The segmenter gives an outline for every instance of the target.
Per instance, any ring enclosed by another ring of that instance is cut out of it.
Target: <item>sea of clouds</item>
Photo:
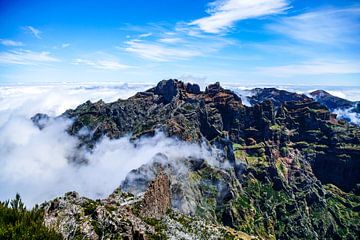
[[[162,153],[171,158],[201,158],[212,159],[212,153],[205,146],[187,143],[172,138],[168,138],[159,132],[153,137],[140,139],[136,142],[130,142],[129,136],[114,140],[104,138],[97,144],[92,152],[84,149],[79,153],[77,137],[68,135],[65,131],[70,124],[72,120],[60,119],[52,120],[47,127],[41,130],[33,124],[30,118],[37,113],[45,113],[51,116],[58,116],[66,110],[75,107],[88,100],[97,101],[101,99],[107,102],[115,101],[120,98],[125,99],[140,91],[148,89],[152,85],[144,84],[84,84],[80,85],[68,84],[53,84],[45,86],[23,85],[14,85],[0,86],[0,201],[6,200],[14,197],[19,192],[28,207],[56,197],[68,191],[76,191],[85,196],[93,198],[104,198],[117,187],[130,171],[150,162],[158,153]],[[359,100],[359,89],[337,89],[338,95],[353,100]],[[81,166],[72,163],[68,158],[75,154],[81,154],[89,160],[89,164]],[[247,88],[227,86],[238,91],[238,93],[248,94]],[[297,92],[304,92],[316,89],[296,89]]]
[[[25,203],[29,206],[51,199],[68,191],[76,191],[85,196],[93,198],[100,198],[105,197],[117,187],[130,171],[152,160],[158,153],[162,153],[170,158],[205,157],[209,158],[211,154],[203,146],[191,144],[167,137],[160,133],[150,138],[142,138],[135,142],[131,142],[128,136],[115,140],[104,138],[96,145],[92,152],[84,149],[78,149],[78,138],[68,135],[65,131],[72,122],[67,119],[59,119],[53,120],[42,130],[35,126],[30,119],[33,115],[39,112],[48,114],[52,116],[57,116],[69,108],[73,108],[89,99],[95,101],[102,99],[107,102],[115,101],[120,98],[124,99],[148,88],[148,85],[124,85],[116,86],[72,86],[66,85],[44,86],[0,86],[0,200],[5,200],[14,197],[16,193],[20,193]],[[88,164],[79,166],[70,161],[68,157],[81,154],[88,160]]]

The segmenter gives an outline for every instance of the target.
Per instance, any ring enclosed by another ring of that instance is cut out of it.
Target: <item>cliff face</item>
[[[130,194],[134,201],[129,204],[111,205],[119,216],[134,216],[131,221],[131,231],[124,228],[116,232],[123,232],[129,235],[134,234],[134,229],[144,235],[161,234],[172,237],[176,233],[188,234],[189,239],[207,239],[198,236],[215,236],[215,240],[227,236],[247,239],[254,235],[264,239],[355,239],[360,233],[359,207],[360,203],[360,131],[359,127],[337,121],[326,107],[306,96],[274,90],[257,90],[261,99],[254,99],[252,107],[244,106],[238,96],[231,91],[223,89],[218,83],[208,86],[204,92],[196,85],[183,83],[177,80],[161,81],[156,87],[125,100],[121,100],[111,103],[98,102],[94,103],[86,102],[75,109],[66,111],[61,117],[73,118],[74,122],[67,132],[80,137],[83,146],[92,148],[98,139],[105,135],[113,139],[131,133],[134,140],[144,135],[152,135],[157,130],[162,130],[169,136],[196,143],[205,141],[208,145],[222,150],[223,154],[219,162],[229,162],[226,168],[210,164],[204,159],[179,159],[189,171],[181,175],[176,173],[175,165],[156,161],[131,172],[122,185],[122,190],[136,193],[149,189],[141,199]],[[82,212],[76,207],[82,204],[78,197],[68,206],[75,212]],[[113,226],[106,229],[119,229],[123,220],[112,220]],[[105,209],[109,200],[104,200],[96,205],[96,209]],[[78,135],[79,131],[85,128],[91,133],[87,135]],[[158,178],[154,180],[146,177],[149,171]],[[215,224],[214,230],[207,228],[208,223]],[[57,216],[61,216],[65,211],[57,209]],[[56,226],[62,233],[64,229],[61,224]],[[53,219],[49,209],[47,219]],[[62,223],[71,222],[64,217]],[[90,221],[101,222],[97,217]],[[92,229],[85,224],[82,228]],[[190,231],[190,226],[198,230]],[[96,210],[95,216],[101,214]],[[273,95],[269,100],[268,93]],[[200,225],[204,230],[200,232]]]
[[[140,211],[140,215],[145,218],[151,218],[159,220],[165,215],[167,211],[171,206],[171,201],[170,182],[168,176],[161,172],[156,178],[149,186],[147,191],[145,193],[143,203]]]

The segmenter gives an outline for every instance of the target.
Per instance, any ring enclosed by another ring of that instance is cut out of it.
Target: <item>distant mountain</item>
[[[274,105],[274,106],[278,107],[285,103],[285,102],[298,101],[308,101],[311,99],[304,94],[300,94],[291,92],[285,90],[281,90],[274,88],[257,88],[250,90],[250,91],[252,95],[248,97],[249,101],[251,104],[255,104],[260,103],[266,100],[271,100]]]
[[[130,134],[134,143],[143,136],[153,136],[160,130],[170,137],[219,150],[212,160],[204,158],[192,158],[174,159],[164,153],[159,153],[152,162],[130,172],[120,188],[106,199],[96,201],[80,197],[77,193],[70,193],[44,204],[46,226],[56,230],[65,237],[96,239],[108,238],[139,239],[336,239],[357,239],[360,233],[360,127],[336,119],[326,106],[305,95],[274,89],[256,89],[249,99],[253,106],[245,106],[240,97],[233,92],[222,88],[219,83],[210,85],[203,91],[195,84],[187,84],[177,80],[163,80],[155,87],[127,99],[109,103],[101,101],[93,103],[89,101],[74,109],[68,110],[60,116],[74,121],[67,131],[81,140],[80,147],[93,149],[101,138],[106,136],[113,140]],[[41,129],[46,128],[47,116],[38,114],[32,119]],[[70,159],[80,164],[86,164],[86,159],[75,158]]]
[[[287,102],[292,101],[307,101],[311,98],[328,108],[332,112],[338,114],[338,118],[345,120],[349,122],[354,122],[348,115],[351,114],[355,116],[359,120],[355,122],[359,122],[360,122],[360,102],[356,101],[351,101],[331,95],[331,94],[323,90],[317,90],[310,93],[310,97],[304,94],[300,94],[274,88],[257,88],[250,90],[251,96],[246,97],[250,104],[260,103],[266,100],[271,100],[276,108]]]
[[[354,102],[341,98],[334,96],[327,92],[323,90],[317,90],[310,93],[310,95],[317,101],[324,105],[332,111],[336,109],[347,109],[352,108],[358,104],[358,102]]]
[[[325,91],[321,90],[318,90],[311,93],[310,94],[315,100],[329,108],[331,111],[340,110],[347,110],[354,113],[360,114],[360,101],[351,101],[341,98],[332,95]]]

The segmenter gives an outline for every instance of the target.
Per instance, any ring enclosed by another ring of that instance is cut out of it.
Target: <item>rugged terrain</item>
[[[333,95],[323,90],[317,90],[309,93],[308,96],[304,94],[300,94],[274,88],[257,88],[249,90],[250,96],[246,97],[251,104],[261,103],[265,100],[271,100],[276,108],[280,106],[287,101],[296,101],[313,100],[321,104],[326,107],[332,112],[336,112],[345,113],[338,116],[339,119],[344,120],[348,122],[352,122],[348,115],[349,113],[354,115],[360,120],[360,102],[356,101],[350,101]]]
[[[118,189],[106,199],[94,200],[81,197],[74,191],[42,205],[45,210],[45,225],[61,234],[67,239],[178,239],[358,239],[360,232],[360,128],[337,119],[322,102],[303,95],[276,90],[259,90],[252,98],[252,107],[243,105],[240,97],[231,91],[223,89],[218,83],[209,86],[202,92],[197,84],[186,84],[177,80],[163,80],[155,87],[125,100],[108,103],[100,101],[93,103],[88,101],[74,109],[66,111],[61,117],[73,119],[73,123],[67,131],[81,140],[79,148],[84,147],[91,150],[100,139],[105,136],[114,139],[130,134],[134,142],[144,136],[151,136],[160,130],[170,137],[196,144],[204,144],[210,149],[219,149],[215,164],[207,159],[171,159],[160,152],[150,163],[132,171]],[[47,115],[37,114],[32,120],[41,128],[46,127]],[[86,164],[86,159],[73,158],[74,162]],[[187,171],[177,171],[180,163]]]

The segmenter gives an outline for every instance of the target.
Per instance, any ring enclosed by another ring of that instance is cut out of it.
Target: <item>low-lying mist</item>
[[[3,106],[0,112],[1,119],[0,128],[0,200],[5,200],[13,197],[16,193],[20,194],[28,207],[59,196],[68,191],[77,191],[82,195],[92,198],[103,198],[112,192],[121,182],[129,172],[151,161],[160,153],[165,154],[169,160],[183,158],[211,158],[211,152],[203,145],[193,144],[166,137],[161,132],[152,137],[143,137],[136,141],[130,141],[130,135],[116,140],[111,140],[105,137],[99,141],[92,151],[77,148],[79,143],[77,138],[66,133],[66,129],[71,125],[71,120],[58,118],[50,121],[45,128],[41,130],[33,124],[30,118],[38,108],[40,112],[59,114],[67,108],[81,104],[85,98],[96,99],[99,93],[92,95],[90,90],[87,94],[75,91],[70,100],[65,93],[61,102],[61,89],[57,91],[45,91],[45,93],[31,93],[20,97],[20,93],[1,98],[1,103],[6,103],[7,108]],[[76,164],[69,160],[73,155],[84,157],[88,160],[87,164]],[[121,92],[116,95],[117,98],[122,97]]]

